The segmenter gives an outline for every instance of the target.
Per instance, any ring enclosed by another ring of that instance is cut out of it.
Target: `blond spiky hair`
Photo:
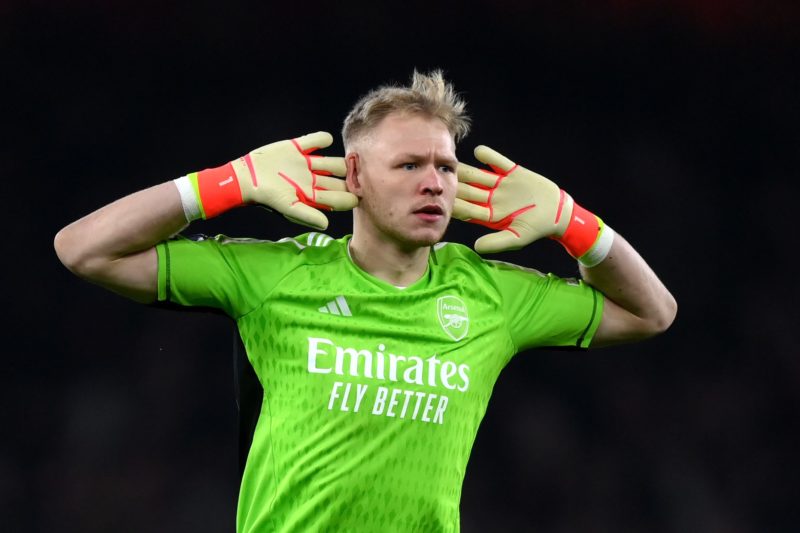
[[[420,114],[440,119],[445,125],[456,143],[468,134],[470,127],[470,117],[465,113],[466,104],[456,93],[451,84],[445,81],[441,70],[435,70],[427,74],[419,73],[415,68],[410,86],[385,85],[372,90],[358,100],[345,119],[342,131],[343,140],[346,151],[359,139],[379,124],[385,117],[394,112],[416,114]]]

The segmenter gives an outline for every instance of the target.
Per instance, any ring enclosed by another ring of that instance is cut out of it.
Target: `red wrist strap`
[[[243,205],[242,195],[239,183],[231,163],[218,167],[197,172],[197,183],[201,208],[206,219],[216,216],[234,207]]]
[[[600,222],[597,216],[575,203],[574,204],[571,219],[569,224],[563,236],[555,239],[561,243],[570,255],[575,258],[579,258],[585,254],[595,243],[599,237],[600,229]]]

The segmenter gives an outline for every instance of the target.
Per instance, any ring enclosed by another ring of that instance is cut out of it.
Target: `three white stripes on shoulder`
[[[323,247],[328,245],[333,239],[333,238],[325,234],[314,232],[310,232],[307,237],[307,242],[305,243],[309,246]]]

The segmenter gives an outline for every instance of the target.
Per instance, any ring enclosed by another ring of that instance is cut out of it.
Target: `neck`
[[[430,252],[430,246],[402,248],[395,243],[380,239],[370,239],[362,232],[355,232],[349,243],[351,258],[362,270],[392,285],[403,287],[413,284],[423,276],[427,268],[428,259]]]

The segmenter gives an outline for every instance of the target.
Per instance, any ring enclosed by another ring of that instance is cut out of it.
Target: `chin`
[[[437,243],[440,242],[444,235],[444,231],[425,231],[423,232],[418,232],[413,235],[406,235],[403,240],[411,247],[415,247],[419,248],[432,246]]]

